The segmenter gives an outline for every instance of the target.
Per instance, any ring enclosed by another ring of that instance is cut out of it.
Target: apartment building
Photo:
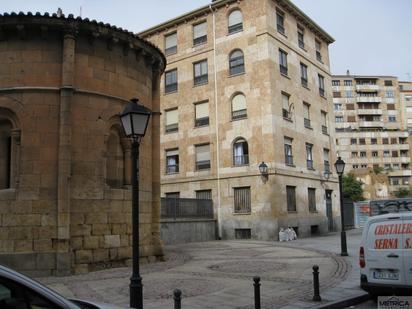
[[[410,134],[411,134],[412,130],[412,82],[403,81],[399,81],[399,85],[401,110],[403,111],[402,116],[402,121],[404,125]]]
[[[408,139],[409,135],[406,124],[405,113],[401,97],[407,98],[400,90],[402,88],[396,77],[390,76],[357,76],[349,74],[345,75],[333,75],[332,81],[336,134],[336,141],[338,152],[347,164],[346,171],[357,170],[357,175],[361,175],[363,170],[365,175],[373,171],[388,174],[389,187],[386,193],[365,192],[365,198],[377,196],[384,198],[390,196],[401,188],[409,188],[411,174],[410,159],[410,147]],[[412,99],[410,103],[412,113]]]
[[[288,0],[217,0],[208,5],[142,32],[139,36],[150,41],[164,51],[168,64],[161,82],[161,163],[162,167],[161,190],[163,197],[198,198],[212,199],[218,226],[219,236],[226,239],[247,238],[272,240],[277,238],[280,227],[294,227],[303,236],[339,228],[339,195],[336,175],[331,174],[335,156],[331,82],[329,63],[328,46],[334,39]],[[267,171],[260,172],[259,166],[267,167]]]

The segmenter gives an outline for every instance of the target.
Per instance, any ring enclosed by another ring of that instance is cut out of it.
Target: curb
[[[364,293],[357,296],[339,300],[337,301],[322,305],[316,307],[313,309],[339,309],[359,304],[368,300],[371,299],[368,293]]]

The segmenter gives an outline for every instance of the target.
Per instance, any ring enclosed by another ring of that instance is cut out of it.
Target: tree
[[[351,173],[342,176],[342,184],[343,188],[342,188],[344,196],[347,196],[351,198],[354,202],[364,200],[363,195],[362,182],[356,179],[356,177]]]
[[[397,198],[401,198],[410,197],[411,195],[411,193],[409,189],[405,188],[400,188],[398,191],[394,192],[394,194]]]

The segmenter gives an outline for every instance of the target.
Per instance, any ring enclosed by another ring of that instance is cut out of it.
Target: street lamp
[[[263,178],[267,181],[268,177],[268,167],[266,163],[262,161],[262,162],[259,166],[259,170]]]
[[[143,287],[139,269],[139,150],[140,142],[146,131],[151,113],[149,109],[140,104],[138,99],[131,99],[124,109],[120,117],[121,121],[126,137],[132,138],[132,177],[131,181],[132,189],[132,275],[130,279],[130,307],[134,308],[143,309]]]
[[[347,248],[346,235],[344,221],[343,197],[342,182],[342,177],[344,170],[345,166],[345,162],[340,158],[342,157],[338,157],[338,158],[334,165],[339,178],[339,186],[340,202],[341,224],[341,256],[348,256]]]

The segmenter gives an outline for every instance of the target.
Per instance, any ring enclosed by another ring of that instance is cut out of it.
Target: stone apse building
[[[69,16],[21,14],[12,13],[0,16],[0,263],[36,274],[66,274],[72,271],[81,272],[125,261],[131,257],[131,199],[130,176],[130,142],[123,135],[118,115],[130,98],[136,97],[153,111],[159,111],[159,78],[165,66],[165,58],[157,48],[127,31],[105,24]],[[159,162],[159,114],[152,117],[147,134],[143,139],[141,150],[141,221],[141,256],[150,260],[163,253],[159,237],[160,174],[159,166],[151,162]]]
[[[364,197],[368,199],[393,197],[394,192],[402,188],[410,189],[411,168],[410,147],[408,124],[412,110],[412,104],[408,100],[412,101],[412,96],[408,94],[408,83],[400,83],[396,77],[390,76],[367,76],[351,75],[334,75],[332,82],[336,133],[336,141],[338,152],[347,164],[346,172],[353,171],[365,184]],[[387,185],[383,182],[377,182],[375,186],[369,186],[374,182],[370,174],[374,171],[387,176]]]
[[[227,239],[248,238],[272,240],[277,238],[280,227],[297,227],[299,235],[304,236],[339,228],[339,195],[336,175],[334,171],[335,154],[331,83],[328,47],[334,40],[312,20],[288,0],[220,0],[144,31],[140,35],[160,48],[166,55],[168,64],[161,81],[161,172],[162,196],[171,197],[212,199],[218,224],[219,237]],[[268,177],[262,177],[258,167],[263,161],[268,167]]]

